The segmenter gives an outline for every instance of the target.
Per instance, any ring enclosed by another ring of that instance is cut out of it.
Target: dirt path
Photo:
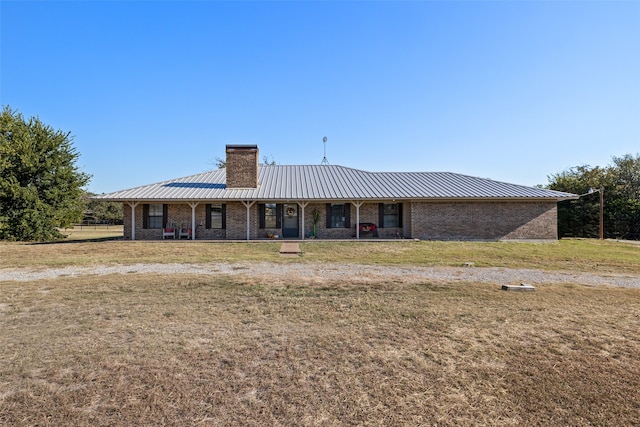
[[[515,284],[526,283],[534,285],[547,284],[570,283],[594,286],[613,286],[633,288],[640,288],[640,276],[605,273],[594,273],[550,271],[523,269],[465,267],[418,267],[374,266],[351,264],[308,263],[300,264],[262,263],[217,263],[195,264],[144,264],[122,265],[99,265],[88,267],[72,267],[41,269],[0,269],[0,281],[31,281],[91,275],[132,274],[179,274],[267,276],[277,277],[288,280],[297,280],[316,283],[333,282],[342,280],[354,282],[397,281],[405,283],[417,283],[425,281],[438,282],[472,282],[506,284]]]

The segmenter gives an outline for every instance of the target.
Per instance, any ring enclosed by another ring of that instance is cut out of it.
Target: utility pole
[[[599,210],[599,236],[600,240],[604,240],[604,187],[600,187],[599,192],[600,203]]]

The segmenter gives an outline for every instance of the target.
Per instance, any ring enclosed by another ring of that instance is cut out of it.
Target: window
[[[163,204],[149,204],[148,213],[148,228],[153,229],[160,229],[164,227],[163,222]]]
[[[388,204],[381,203],[379,210],[379,223],[380,227],[385,228],[395,228],[402,227],[402,205],[399,203],[394,203]]]
[[[344,227],[345,220],[344,209],[344,204],[338,205],[331,205],[331,228],[335,228]]]
[[[350,204],[327,204],[327,225],[326,223],[327,228],[350,228]]]
[[[206,228],[209,229],[226,229],[226,204],[208,204],[206,208],[207,209],[206,216],[207,221]]]
[[[277,228],[277,204],[264,204],[264,228]]]
[[[259,212],[259,228],[263,229],[268,228],[281,228],[282,220],[282,204],[269,203],[267,204],[258,204]]]

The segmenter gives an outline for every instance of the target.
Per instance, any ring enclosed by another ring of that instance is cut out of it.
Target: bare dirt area
[[[484,283],[515,284],[520,283],[536,284],[569,283],[597,286],[616,286],[640,288],[640,276],[625,274],[546,271],[541,270],[489,267],[444,267],[390,266],[324,263],[287,264],[263,262],[241,263],[156,264],[152,263],[125,265],[97,265],[82,267],[0,269],[0,281],[27,281],[93,275],[157,273],[166,275],[175,274],[227,275],[270,276],[293,280],[301,279],[318,283],[343,280],[361,282],[387,280],[405,283],[414,283],[426,280],[451,282],[462,281]]]
[[[499,426],[528,425],[635,425],[640,413],[640,295],[636,276],[472,267],[400,267],[322,263],[239,263],[147,264],[0,270],[0,425],[83,426],[163,425],[190,426],[484,425]],[[533,293],[504,292],[499,285],[526,282],[537,286]]]

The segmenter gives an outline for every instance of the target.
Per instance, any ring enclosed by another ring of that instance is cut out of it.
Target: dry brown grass
[[[77,426],[159,425],[209,426],[316,425],[572,425],[637,425],[640,412],[640,290],[556,285],[540,286],[534,294],[502,292],[497,285],[457,284],[351,283],[305,283],[295,279],[279,282],[271,278],[121,275],[100,277],[69,278],[29,283],[0,282],[0,423],[4,425]]]
[[[65,236],[65,241],[94,240],[101,240],[123,238],[124,228],[122,225],[101,225],[77,225],[71,228],[62,228],[58,230]]]
[[[11,268],[31,267],[40,268],[45,267],[101,265],[123,265],[141,263],[189,263],[251,261],[281,261],[279,250],[281,243],[271,242],[247,243],[220,243],[177,241],[154,241],[150,242],[136,241],[103,241],[99,242],[85,241],[73,242],[35,244],[13,243],[0,243],[0,268],[13,267]]]

